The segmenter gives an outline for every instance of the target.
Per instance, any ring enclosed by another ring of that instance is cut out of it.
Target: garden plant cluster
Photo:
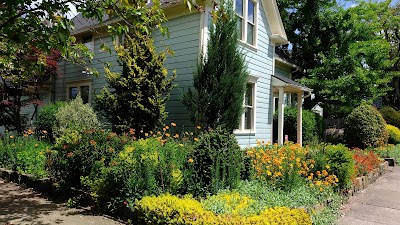
[[[7,133],[0,140],[0,166],[27,174],[35,175],[38,179],[46,177],[52,179],[53,185],[66,193],[72,188],[83,190],[90,198],[93,208],[102,213],[107,213],[136,224],[335,224],[343,195],[357,177],[364,175],[379,167],[383,156],[399,157],[400,146],[392,145],[371,146],[365,150],[358,148],[350,149],[344,145],[319,144],[302,146],[288,142],[282,146],[261,141],[256,146],[241,149],[234,135],[220,128],[207,129],[197,126],[192,130],[179,129],[179,124],[171,123],[155,131],[136,130],[132,129],[125,133],[117,134],[106,129],[98,119],[93,109],[79,98],[69,102],[49,104],[42,109],[35,130],[29,129],[22,134]],[[80,195],[68,200],[68,206],[79,204]],[[322,208],[315,207],[322,204]]]

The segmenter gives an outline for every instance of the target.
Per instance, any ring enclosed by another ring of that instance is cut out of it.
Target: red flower
[[[126,201],[124,201],[123,204],[126,205],[129,203]]]

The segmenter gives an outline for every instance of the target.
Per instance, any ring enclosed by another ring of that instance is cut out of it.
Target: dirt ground
[[[89,210],[81,209],[68,209],[59,204],[56,204],[48,200],[39,194],[30,189],[26,189],[12,183],[6,183],[0,179],[0,225],[52,225],[56,224],[65,225],[88,225],[92,224],[99,225],[122,225],[122,223],[117,222],[105,217],[91,214]]]

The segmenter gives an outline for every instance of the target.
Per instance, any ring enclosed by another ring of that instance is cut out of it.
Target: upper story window
[[[253,0],[235,0],[235,6],[236,12],[238,15],[238,28],[239,32],[240,40],[247,44],[255,46],[256,45],[257,31],[257,2]]]

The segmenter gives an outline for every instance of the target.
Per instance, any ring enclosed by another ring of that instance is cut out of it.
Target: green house
[[[279,114],[278,131],[278,143],[283,143],[284,139],[283,126],[283,108],[293,100],[297,100],[299,110],[302,106],[303,98],[309,96],[312,90],[291,80],[291,73],[298,68],[275,52],[277,46],[287,44],[288,42],[277,5],[275,0],[236,0],[235,8],[240,18],[242,33],[240,44],[247,61],[250,74],[245,109],[238,129],[234,132],[241,146],[255,145],[257,140],[263,140],[273,142],[272,138],[273,120],[273,113],[277,109]],[[169,29],[170,35],[168,39],[160,34],[154,34],[155,41],[158,46],[167,45],[175,52],[174,56],[168,56],[165,65],[169,70],[176,70],[177,76],[175,82],[178,86],[171,93],[171,98],[167,104],[168,122],[175,122],[178,126],[193,127],[185,107],[180,100],[182,93],[192,86],[193,74],[201,49],[206,49],[208,34],[211,18],[212,2],[207,0],[203,5],[205,12],[200,12],[195,10],[189,11],[182,0],[168,2],[164,1],[163,8],[168,20],[165,25]],[[105,62],[112,62],[115,72],[122,69],[118,67],[116,55],[101,51],[100,46],[103,42],[112,45],[112,39],[107,33],[105,27],[119,19],[104,18],[104,22],[100,24],[97,22],[85,19],[79,13],[73,20],[76,28],[72,33],[83,43],[93,51],[95,55],[94,60],[88,65],[100,71],[101,77],[93,77],[80,67],[67,62],[60,62],[60,77],[43,92],[45,102],[72,100],[79,92],[85,101],[93,105],[95,96],[106,84],[103,67]],[[298,129],[298,142],[301,143],[301,125]],[[31,108],[26,108],[25,113],[32,113]],[[301,120],[301,109],[297,120]]]

